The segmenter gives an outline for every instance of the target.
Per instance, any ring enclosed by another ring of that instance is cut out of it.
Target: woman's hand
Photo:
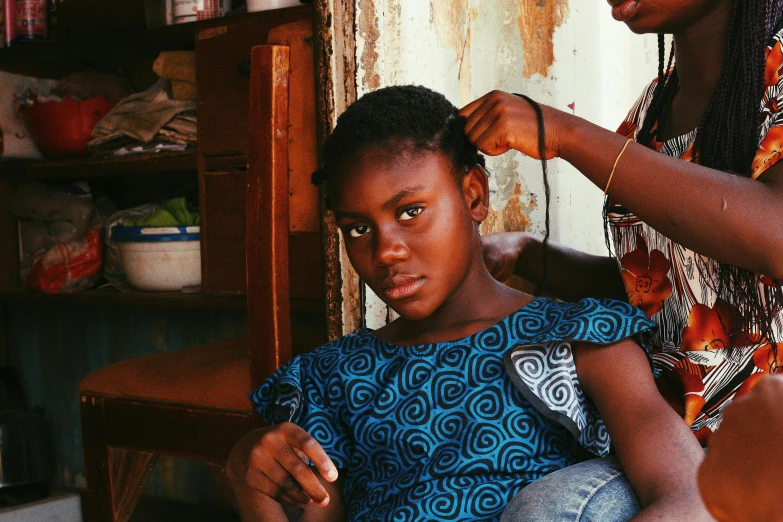
[[[327,505],[330,500],[329,494],[311,468],[307,463],[308,458],[312,461],[316,469],[327,482],[334,482],[338,477],[338,471],[319,443],[309,434],[294,424],[290,423],[283,423],[272,427],[257,429],[242,437],[233,448],[227,462],[227,474],[235,489],[246,486],[276,501],[293,505],[309,503],[313,501],[322,507]]]
[[[467,118],[465,131],[471,143],[475,144],[480,151],[491,156],[496,156],[513,149],[533,158],[540,160],[538,142],[538,124],[536,112],[529,102],[515,95],[499,91],[494,91],[472,102],[460,110],[459,115]],[[560,145],[559,140],[565,126],[567,114],[545,105],[540,105],[544,120],[547,160],[559,156]]]
[[[780,407],[783,397],[783,376],[767,376],[762,378],[747,396],[737,399],[726,408],[721,426],[710,438],[707,455],[699,471],[699,486],[706,506],[719,521],[741,522],[762,520],[771,522],[783,520],[783,512],[780,506],[780,487],[783,482],[783,457],[780,450],[780,439],[776,440],[783,431],[783,412]]]
[[[487,235],[481,237],[484,261],[491,275],[499,281],[503,282],[509,279],[513,275],[519,275],[517,272],[518,261],[526,245],[528,244],[529,234],[522,232],[507,232]]]

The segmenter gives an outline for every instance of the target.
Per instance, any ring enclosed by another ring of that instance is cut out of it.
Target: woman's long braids
[[[726,52],[718,84],[697,128],[691,160],[703,166],[750,178],[752,164],[760,143],[760,120],[758,116],[764,91],[766,51],[780,25],[783,8],[783,0],[734,0],[726,43]],[[732,346],[742,341],[738,334],[740,329],[757,332],[762,340],[769,340],[774,347],[769,361],[772,371],[780,370],[776,363],[777,346],[772,324],[783,303],[781,280],[760,287],[758,274],[726,263],[704,262],[698,265],[705,280],[718,281],[715,290],[717,297],[737,307],[745,323],[737,325],[736,331],[730,333]],[[664,70],[665,51],[664,35],[659,35],[659,62],[658,81],[636,141],[649,147],[657,136],[657,129],[653,129],[665,116],[679,87],[676,65],[672,68],[673,48],[667,66]],[[609,199],[605,205],[605,226],[608,226]]]

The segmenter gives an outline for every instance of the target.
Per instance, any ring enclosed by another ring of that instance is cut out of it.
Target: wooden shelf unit
[[[119,62],[136,59],[140,56],[156,56],[160,51],[193,50],[198,33],[206,29],[219,28],[255,20],[272,19],[276,25],[301,19],[303,14],[312,12],[312,5],[303,5],[297,7],[239,15],[148,29],[141,29],[108,33],[89,34],[74,38],[16,43],[9,47],[0,49],[0,70],[41,77],[56,78],[85,66]]]
[[[0,161],[0,177],[10,177],[26,179],[79,179],[101,177],[122,176],[136,174],[162,174],[176,172],[197,171],[197,160],[195,148],[180,152],[167,152],[136,154],[121,156],[95,156],[91,157],[60,160],[12,160]]]
[[[24,303],[110,306],[209,309],[231,309],[242,310],[246,309],[246,300],[244,296],[207,296],[197,293],[172,294],[168,293],[122,292],[112,288],[95,289],[77,293],[50,295],[25,289],[19,289],[0,290],[0,303]]]
[[[212,296],[199,293],[184,293],[180,294],[144,292],[121,292],[113,288],[100,288],[77,293],[52,295],[21,288],[0,289],[0,304],[14,303],[61,304],[67,305],[92,306],[130,307],[163,308],[247,310],[246,296]],[[318,299],[291,299],[291,311],[297,313],[318,313],[323,311],[323,301]]]
[[[203,71],[198,80],[199,147],[195,150],[53,160],[0,160],[0,252],[0,303],[56,303],[82,305],[222,309],[245,309],[244,259],[245,171],[247,164],[247,97],[249,82],[247,67],[252,46],[266,42],[272,32],[282,26],[311,26],[313,5],[301,6],[150,29],[136,29],[39,42],[21,43],[0,50],[0,70],[52,79],[87,69],[124,74],[136,91],[148,88],[156,79],[150,65],[162,50],[196,50],[198,71]],[[197,189],[201,209],[203,282],[202,293],[173,295],[100,289],[74,294],[46,295],[20,287],[18,257],[14,257],[18,240],[16,218],[7,212],[16,187],[29,179],[53,182],[87,180],[123,208],[167,198],[168,189],[177,190],[192,183]],[[322,314],[324,306],[320,259],[320,231],[296,228],[289,238],[294,260],[291,307],[294,312]],[[300,33],[281,33],[294,42],[296,56],[300,56],[292,79],[314,84],[303,92],[315,88],[312,66],[312,35],[305,39]],[[314,122],[294,123],[296,158],[314,156],[309,149],[315,141]],[[302,119],[315,112],[301,101],[296,114]],[[292,168],[307,169],[307,178],[314,167],[295,164]]]

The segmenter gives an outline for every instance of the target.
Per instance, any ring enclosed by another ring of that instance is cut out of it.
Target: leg
[[[87,396],[81,396],[81,414],[85,469],[88,490],[87,495],[87,519],[91,522],[126,522],[130,517],[157,460],[159,454],[112,448],[108,446],[105,436],[102,398]]]
[[[591,460],[569,467],[546,476],[523,489],[509,504],[502,516],[501,522],[626,522],[642,509],[637,497],[615,457],[606,457]]]

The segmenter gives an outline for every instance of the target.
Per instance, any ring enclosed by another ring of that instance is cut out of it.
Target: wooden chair
[[[236,440],[260,423],[247,396],[250,390],[292,356],[291,315],[289,288],[289,203],[288,138],[289,98],[289,47],[266,45],[253,48],[251,61],[250,132],[251,145],[248,157],[246,222],[248,321],[248,338],[226,341],[123,361],[98,370],[87,376],[80,385],[80,401],[88,496],[88,519],[92,522],[127,522],[160,453],[206,462],[217,468],[224,467],[229,452]],[[315,336],[321,341],[325,332],[320,328]]]

